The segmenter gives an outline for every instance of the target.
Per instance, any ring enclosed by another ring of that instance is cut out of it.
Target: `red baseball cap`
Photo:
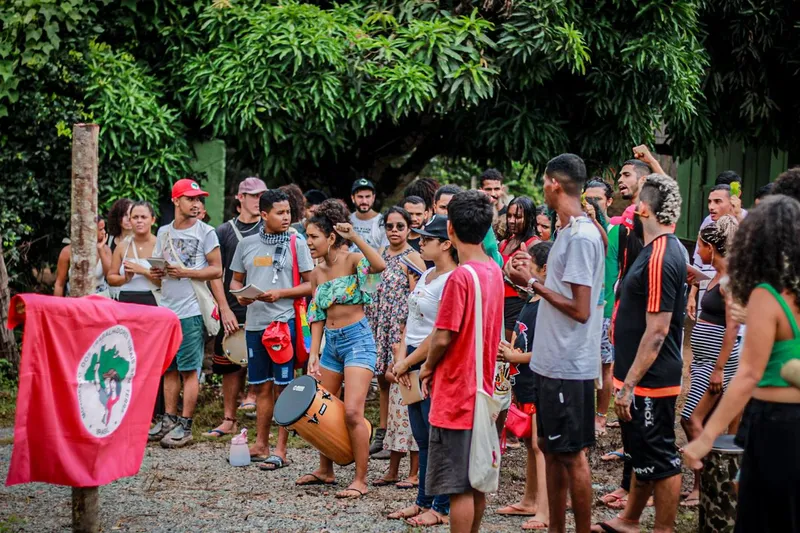
[[[283,364],[288,362],[294,357],[294,350],[291,340],[291,336],[288,324],[283,322],[272,322],[266,328],[262,337],[262,343],[266,349],[271,360],[277,364]]]
[[[192,197],[203,196],[207,197],[210,193],[201,190],[200,186],[193,180],[189,179],[180,179],[172,186],[172,199],[174,200],[183,196]]]
[[[613,225],[623,225],[629,229],[633,229],[633,220],[635,213],[635,206],[632,204],[626,208],[621,216],[612,217],[609,222]]]

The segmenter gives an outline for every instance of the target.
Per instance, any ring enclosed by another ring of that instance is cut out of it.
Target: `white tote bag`
[[[484,493],[493,492],[498,489],[501,457],[500,444],[495,424],[500,411],[500,402],[485,392],[483,385],[483,331],[482,298],[480,283],[477,274],[471,266],[464,265],[473,277],[475,288],[476,375],[477,385],[469,462],[469,478],[471,486],[476,490]]]
[[[210,290],[204,281],[190,279],[191,284],[196,296],[206,330],[208,336],[216,336],[220,329],[220,321],[213,316],[216,305],[216,303]],[[175,249],[170,235],[167,232],[167,239],[173,256],[181,268],[186,269]]]

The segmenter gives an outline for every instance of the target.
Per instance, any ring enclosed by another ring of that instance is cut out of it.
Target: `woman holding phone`
[[[395,355],[393,373],[400,386],[411,390],[411,379],[418,380],[418,372],[428,353],[429,336],[433,331],[444,286],[451,273],[457,266],[457,253],[447,235],[447,216],[436,215],[423,229],[412,230],[420,235],[420,252],[423,260],[432,261],[435,266],[422,274],[408,300],[408,316],[404,337]],[[389,519],[404,519],[414,527],[430,526],[448,523],[449,507],[449,496],[428,496],[425,491],[425,479],[428,455],[430,398],[426,398],[407,406],[412,433],[419,447],[419,488],[415,504],[390,514]]]
[[[158,290],[157,280],[151,277],[150,270],[151,266],[147,259],[151,257],[156,243],[156,238],[151,231],[155,220],[154,210],[148,202],[140,201],[132,204],[129,217],[133,230],[133,234],[118,243],[114,251],[110,269],[107,279],[109,285],[120,288],[118,300],[123,302],[154,306],[158,305],[154,292]]]

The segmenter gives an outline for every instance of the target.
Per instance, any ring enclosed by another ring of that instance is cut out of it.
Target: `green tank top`
[[[765,289],[773,295],[784,311],[793,331],[794,338],[775,342],[762,378],[758,384],[758,387],[788,387],[789,385],[780,375],[780,371],[784,364],[793,359],[800,359],[800,330],[794,317],[792,311],[784,299],[771,285],[764,283],[756,287]]]

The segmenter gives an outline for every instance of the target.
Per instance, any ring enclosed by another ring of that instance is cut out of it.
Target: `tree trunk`
[[[98,172],[98,142],[99,126],[95,124],[77,124],[73,127],[71,223],[70,296],[75,297],[85,296],[94,293],[96,280],[95,271],[98,259],[97,242],[97,228],[98,190],[97,186]],[[99,499],[97,487],[72,487],[72,529],[74,533],[96,533],[99,529],[98,515]]]
[[[19,368],[20,354],[13,331],[5,327],[8,321],[8,313],[10,302],[9,280],[3,254],[2,242],[0,239],[0,358],[8,360],[11,364],[12,371],[16,374]]]
[[[76,124],[73,129],[71,220],[71,252],[69,277],[70,283],[70,296],[77,297],[93,294],[95,290],[95,269],[98,261],[97,240],[97,225],[96,221],[98,197],[97,183],[98,173],[98,142],[99,126],[95,124]]]

